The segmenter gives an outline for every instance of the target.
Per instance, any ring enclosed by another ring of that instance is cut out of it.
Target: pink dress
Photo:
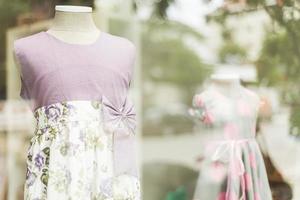
[[[24,199],[29,200],[63,200],[76,199],[80,200],[97,199],[106,200],[127,199],[140,200],[140,185],[135,154],[135,139],[136,115],[134,106],[128,94],[133,73],[133,66],[136,52],[133,43],[126,39],[102,32],[94,43],[85,45],[66,43],[43,31],[27,37],[16,40],[14,44],[14,52],[21,69],[21,87],[20,96],[29,103],[36,121],[34,135],[31,139],[27,154],[27,166],[26,181],[24,187]]]
[[[259,98],[255,93],[245,88],[238,83],[233,83],[228,91],[222,90],[222,87],[212,84],[205,90],[199,94],[196,94],[193,99],[193,108],[189,111],[198,124],[200,121],[200,129],[207,132],[209,139],[206,144],[203,159],[200,166],[200,172],[194,196],[194,200],[272,200],[271,193],[264,163],[260,149],[255,139],[257,114],[259,106]]]

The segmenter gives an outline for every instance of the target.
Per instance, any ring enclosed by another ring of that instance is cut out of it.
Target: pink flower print
[[[254,200],[261,200],[261,198],[259,194],[260,193],[255,192],[254,195]]]
[[[202,118],[203,123],[208,125],[213,123],[214,122],[214,118],[211,112],[210,112],[206,110],[204,114],[203,120]]]
[[[231,190],[229,194],[228,194],[225,192],[223,192],[219,193],[219,194],[216,200],[239,200],[236,194],[232,191]]]
[[[250,166],[254,169],[256,169],[257,166],[256,157],[254,152],[252,152],[249,154]]]
[[[217,199],[215,200],[226,200],[226,192],[221,192],[220,194],[219,192]]]
[[[238,100],[237,103],[237,110],[240,115],[245,116],[250,116],[251,114],[251,110],[249,105],[243,100]]]
[[[194,104],[196,107],[200,107],[200,108],[204,106],[204,102],[201,96],[202,95],[197,94],[196,96],[195,94],[194,100]]]
[[[225,138],[229,139],[233,139],[237,138],[239,130],[238,132],[238,128],[236,124],[232,123],[227,123],[224,127],[224,132]]]
[[[212,163],[211,175],[210,175],[213,181],[218,182],[222,182],[224,179],[226,175],[226,168],[223,163],[219,161],[216,161]]]
[[[252,178],[250,174],[249,173],[245,173],[244,175],[245,181],[245,187],[247,188],[244,188],[248,191],[250,191],[252,188]]]
[[[230,191],[229,196],[230,197],[225,199],[228,200],[226,199],[230,200],[239,200],[238,196],[237,195],[234,191]]]
[[[235,159],[230,162],[232,162],[232,166],[231,171],[233,180],[234,179],[236,179],[240,178],[241,174],[242,176],[244,172],[243,173],[244,168],[243,163],[240,163],[242,162],[238,159]]]

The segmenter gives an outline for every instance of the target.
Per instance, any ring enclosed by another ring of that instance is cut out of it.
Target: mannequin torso
[[[209,131],[211,138],[220,139],[224,139],[233,138],[237,139],[244,138],[252,138],[256,135],[254,131],[259,103],[259,97],[255,93],[241,85],[239,76],[235,74],[214,74],[210,77],[210,81],[208,87],[200,93],[195,95],[193,102],[194,106],[201,109],[199,111],[193,112],[200,121],[205,122],[200,124],[208,125]],[[233,124],[241,130],[239,134],[232,137],[226,133],[226,126],[229,124]]]

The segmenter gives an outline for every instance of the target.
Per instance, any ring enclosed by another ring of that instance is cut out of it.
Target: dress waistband
[[[87,100],[75,100],[73,101],[66,101],[55,103],[40,107],[34,111],[34,116],[36,119],[36,124],[37,128],[44,128],[48,126],[53,126],[57,125],[61,123],[72,121],[102,121],[102,105],[101,101],[95,100],[91,101]]]
[[[246,138],[242,138],[228,139],[212,140],[208,142],[210,143],[221,144],[236,143],[238,144],[243,143],[252,142],[256,142],[256,141],[255,137],[250,137]]]

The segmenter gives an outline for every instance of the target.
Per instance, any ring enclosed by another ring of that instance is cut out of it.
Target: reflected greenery
[[[142,44],[142,54],[143,80],[146,84],[151,85],[155,88],[158,86],[167,86],[171,89],[177,90],[180,95],[177,104],[181,104],[181,114],[166,113],[167,109],[165,108],[171,105],[165,105],[164,109],[160,109],[160,122],[148,120],[147,113],[151,107],[152,110],[156,105],[153,102],[153,95],[157,95],[155,89],[149,93],[147,89],[143,89],[144,95],[143,109],[145,114],[144,118],[149,126],[144,127],[144,134],[146,135],[161,134],[172,128],[172,132],[175,134],[191,131],[192,125],[186,117],[185,106],[188,106],[196,89],[206,78],[210,72],[210,66],[203,63],[200,57],[192,47],[186,45],[186,41],[190,40],[196,43],[202,41],[203,36],[188,26],[176,22],[165,20],[155,20],[143,23]],[[168,93],[168,89],[166,89],[165,93]]]
[[[142,185],[143,189],[143,200],[152,200],[156,199],[167,200],[183,200],[192,199],[198,175],[199,172],[192,169],[188,167],[177,164],[162,163],[158,162],[148,163],[143,166],[143,181]]]
[[[246,49],[242,47],[234,41],[232,34],[232,31],[228,29],[225,25],[222,25],[222,33],[223,43],[218,52],[219,61],[223,63],[243,63],[246,61],[247,57],[247,53]]]
[[[21,13],[25,12],[29,10],[28,2],[27,1],[17,0],[9,0],[11,1],[4,0],[0,0],[0,22],[1,26],[0,35],[0,78],[0,98],[2,99],[6,99],[5,95],[6,83],[5,79],[6,75],[5,71],[6,41],[6,31],[9,27],[13,27],[16,24],[17,16]]]
[[[176,1],[174,0],[162,0],[158,1],[155,5],[153,15],[154,16],[156,16],[160,18],[166,18],[167,16],[167,10],[170,5]]]
[[[259,81],[263,85],[277,88],[281,93],[283,103],[292,108],[290,118],[291,125],[290,126],[291,134],[300,136],[300,122],[297,117],[299,117],[297,113],[295,113],[300,104],[300,88],[299,84],[300,78],[300,12],[299,1],[294,1],[290,0],[284,1],[280,0],[276,1],[272,4],[268,1],[260,0],[248,0],[241,9],[233,11],[226,9],[221,9],[212,15],[208,17],[208,20],[212,20],[219,23],[223,28],[228,16],[237,16],[249,12],[255,12],[259,10],[264,10],[271,20],[272,22],[269,27],[266,28],[266,32],[259,57],[255,62],[257,68]],[[226,49],[221,52],[220,56],[224,61],[223,51],[224,53]],[[226,48],[229,49],[230,46]]]

